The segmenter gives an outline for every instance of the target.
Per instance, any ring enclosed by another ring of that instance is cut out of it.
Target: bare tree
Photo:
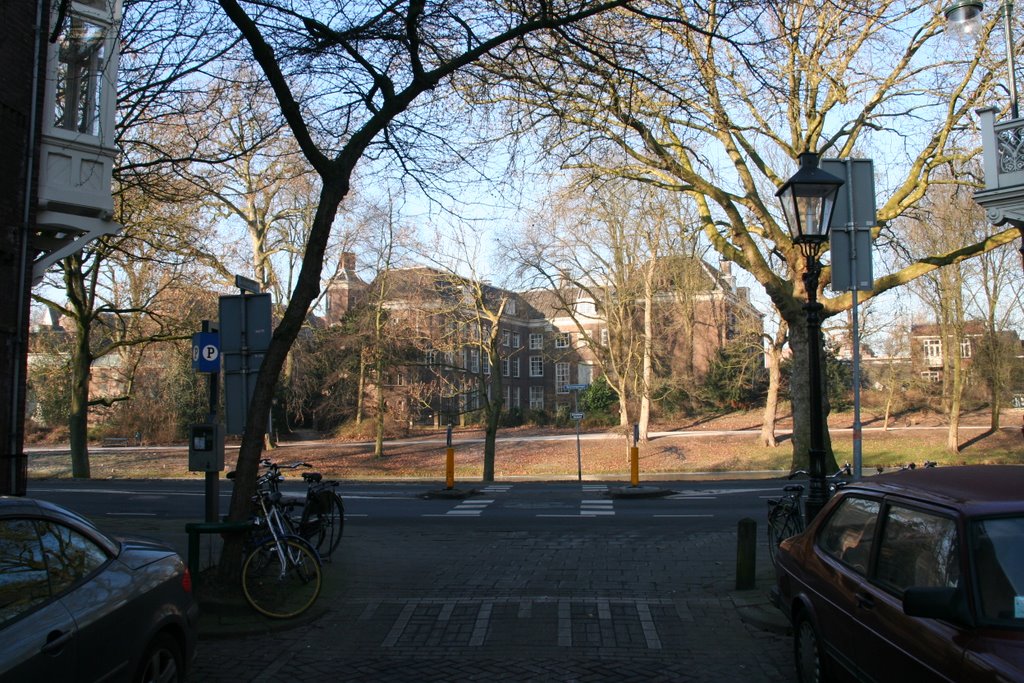
[[[509,55],[531,34],[573,23],[622,4],[617,1],[551,7],[549,3],[509,6],[481,1],[431,6],[417,1],[405,6],[370,3],[356,7],[346,3],[319,4],[316,14],[304,15],[290,3],[220,0],[220,5],[242,35],[273,90],[296,143],[323,183],[303,256],[303,262],[288,305],[274,333],[257,380],[238,457],[230,518],[244,519],[255,483],[264,427],[274,387],[288,353],[319,290],[324,254],[332,225],[342,200],[348,195],[355,167],[369,155],[392,154],[409,170],[416,168],[416,152],[427,152],[426,144],[443,143],[450,131],[436,125],[444,121],[441,108],[452,80],[465,68],[489,54]],[[237,574],[241,543],[227,543],[221,566],[226,573]],[[315,76],[318,88],[309,94],[303,87]]]
[[[807,262],[783,226],[773,193],[795,169],[793,159],[806,150],[840,158],[877,154],[886,163],[889,181],[879,187],[878,228],[872,232],[876,251],[894,248],[890,225],[924,196],[937,169],[964,162],[977,154],[977,141],[962,134],[971,124],[970,113],[990,92],[998,67],[988,62],[984,35],[977,51],[958,60],[957,51],[940,48],[944,18],[935,3],[884,1],[867,6],[857,0],[822,3],[791,2],[705,5],[657,4],[640,11],[604,15],[560,30],[556,40],[534,41],[515,64],[516,83],[492,82],[482,73],[475,94],[484,100],[508,102],[514,134],[543,133],[547,149],[567,166],[627,178],[684,193],[697,203],[703,235],[720,256],[739,265],[759,282],[789,329],[793,355],[794,467],[806,466],[810,428],[804,272]],[[872,291],[860,293],[862,301],[947,265],[1009,243],[1017,234],[1012,228],[945,252],[917,255],[901,269],[877,277]],[[832,270],[826,263],[818,291],[825,319],[851,307],[850,293],[825,294]]]

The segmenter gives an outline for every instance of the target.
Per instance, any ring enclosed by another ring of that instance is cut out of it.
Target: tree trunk
[[[952,350],[950,356],[951,362],[951,379],[949,409],[949,426],[947,434],[947,452],[954,453],[959,453],[959,427],[961,414],[963,387],[963,366],[958,339],[955,344],[949,344]]]
[[[654,335],[653,324],[653,272],[649,269],[645,278],[644,317],[643,323],[644,329],[641,379],[641,391],[638,426],[640,442],[647,443],[651,408],[651,391],[653,372],[653,339]]]
[[[71,456],[72,474],[74,478],[90,478],[90,466],[88,448],[88,431],[89,395],[91,375],[91,357],[89,347],[89,327],[78,323],[71,361],[72,378],[69,417],[69,437]]]
[[[376,365],[376,373],[377,395],[375,421],[375,437],[374,458],[380,458],[384,456],[384,449],[383,444],[385,427],[386,407],[385,396],[383,386],[383,370],[382,363],[378,362]]]
[[[760,438],[762,445],[773,448],[779,445],[775,434],[782,377],[781,370],[781,363],[782,349],[785,343],[788,327],[784,321],[781,321],[775,339],[770,341],[766,357],[769,376],[769,383],[762,423]]]
[[[808,369],[809,361],[809,345],[806,319],[799,315],[796,319],[788,320],[790,348],[792,352],[791,397],[793,420],[793,470],[800,469],[809,470],[810,429],[810,381]],[[821,403],[822,415],[825,425],[823,432],[826,472],[833,472],[838,469],[832,449],[827,422],[830,409],[825,388],[825,373],[822,371]]]

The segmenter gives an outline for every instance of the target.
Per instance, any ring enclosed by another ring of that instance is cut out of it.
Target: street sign
[[[219,334],[210,332],[202,332],[192,335],[192,368],[201,373],[219,373],[220,367]]]
[[[833,213],[830,235],[830,248],[832,260],[831,288],[835,291],[871,291],[874,286],[872,255],[871,230],[876,224],[875,182],[872,159],[826,159],[821,161],[820,168],[844,180],[844,186],[839,189]]]
[[[571,412],[570,415],[571,419],[576,420],[581,420],[584,418],[585,414],[582,412]]]
[[[591,385],[587,384],[566,384],[563,388],[569,391],[578,391],[585,390]]]

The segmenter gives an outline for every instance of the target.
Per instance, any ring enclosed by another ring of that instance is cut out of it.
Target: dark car
[[[46,502],[24,498],[0,497],[0,681],[183,681],[195,650],[198,609],[191,591],[191,578],[180,557],[170,548],[148,540],[112,538],[100,532],[92,523],[71,511]]]
[[[1024,681],[1024,466],[972,466],[908,470],[881,475],[842,488],[804,532],[781,543],[775,599],[793,624],[795,664],[801,681],[843,680],[924,682],[929,681]]]

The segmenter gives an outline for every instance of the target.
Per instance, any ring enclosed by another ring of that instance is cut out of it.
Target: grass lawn
[[[759,445],[760,415],[755,412],[736,414],[697,423],[653,426],[652,431],[665,430],[670,434],[653,438],[639,448],[641,479],[707,472],[756,472],[769,477],[790,469],[792,454],[788,423],[780,421],[776,434],[780,445],[772,449]],[[865,413],[862,450],[865,475],[931,459],[944,466],[974,463],[1024,464],[1024,439],[1020,430],[1022,411],[1009,411],[1003,415],[1003,428],[993,434],[988,428],[988,414],[967,414],[959,433],[960,452],[951,453],[946,450],[947,429],[940,418],[919,415],[902,419],[886,432],[878,419]],[[287,441],[266,456],[281,462],[307,461],[328,477],[343,479],[413,478],[442,481],[446,454],[443,431],[419,434],[387,444],[383,458],[373,458],[373,444],[337,440]],[[577,473],[577,446],[574,429],[521,428],[500,430],[495,466],[496,478],[576,479]],[[139,449],[92,449],[90,457],[93,478],[203,478],[202,473],[188,473],[185,450],[156,446]],[[629,479],[628,444],[626,437],[612,430],[592,431],[580,444],[583,478]],[[467,429],[455,431],[456,481],[475,481],[481,478],[483,453],[482,430]],[[35,478],[70,477],[70,462],[65,448],[29,453],[29,476]],[[830,417],[830,433],[837,462],[853,460],[851,418],[847,413]],[[228,447],[226,458],[231,469],[238,444]],[[740,433],[724,434],[722,430],[744,430]],[[565,439],[535,438],[561,436]]]

